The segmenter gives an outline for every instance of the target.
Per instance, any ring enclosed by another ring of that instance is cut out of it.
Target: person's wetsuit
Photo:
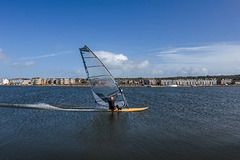
[[[118,96],[118,94],[114,100],[111,100],[111,98],[108,99],[109,107],[109,109],[114,110],[115,108],[115,104],[114,104]]]

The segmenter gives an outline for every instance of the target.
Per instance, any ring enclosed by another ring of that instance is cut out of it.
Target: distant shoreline
[[[149,87],[151,86],[148,86],[122,86],[120,85],[118,86],[122,88],[127,87],[134,87],[139,88],[143,87],[148,88],[162,88],[160,87],[165,88],[191,88],[206,87],[240,87],[240,85],[220,85],[204,86],[179,86],[175,87],[167,86],[160,86],[158,85]],[[89,86],[76,85],[0,85],[1,86],[21,87],[91,87],[88,85]]]

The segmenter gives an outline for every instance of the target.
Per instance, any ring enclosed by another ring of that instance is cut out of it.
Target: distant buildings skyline
[[[129,86],[137,87],[144,86],[175,86],[211,86],[222,85],[239,84],[240,80],[234,80],[230,78],[187,78],[183,79],[179,78],[178,79],[174,78],[165,79],[157,78],[116,78],[116,82],[118,83],[120,87]],[[89,81],[85,78],[48,78],[34,77],[32,78],[20,78],[6,79],[0,78],[0,85],[34,85],[53,86],[57,85],[62,86],[89,86]]]

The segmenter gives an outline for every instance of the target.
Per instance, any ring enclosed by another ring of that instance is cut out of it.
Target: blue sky
[[[86,44],[91,49],[100,57],[115,77],[155,77],[199,75],[240,74],[240,1],[236,0],[159,0],[155,1],[149,0],[144,1],[140,0],[135,1],[113,0],[106,1],[102,0],[70,1],[49,1],[45,0],[37,1],[14,1],[1,0],[0,5],[0,78],[31,77],[37,76],[44,77],[86,77],[85,74],[78,48],[82,47]]]

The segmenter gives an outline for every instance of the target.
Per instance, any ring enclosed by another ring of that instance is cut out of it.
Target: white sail
[[[96,55],[85,45],[83,48],[80,48],[80,51],[85,69],[92,91],[94,97],[97,103],[98,103],[104,106],[108,106],[108,102],[107,102],[109,97],[113,97],[117,99],[116,100],[115,105],[118,105],[120,107],[125,107],[127,103],[125,98],[123,94],[120,90],[116,82],[111,74],[108,70]],[[116,95],[119,94],[118,96]]]

